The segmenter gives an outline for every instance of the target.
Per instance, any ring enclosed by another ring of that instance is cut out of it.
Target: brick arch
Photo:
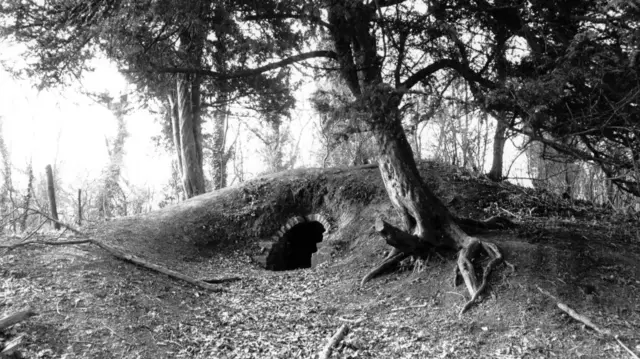
[[[301,224],[310,224],[309,229],[313,231],[313,236],[321,238],[316,242],[317,246],[332,229],[330,222],[324,214],[311,214],[304,216],[295,216],[287,220],[283,226],[278,230],[274,234],[269,240],[258,242],[261,249],[261,255],[253,258],[266,269],[277,270],[281,270],[287,260],[287,256],[291,253],[290,249],[292,242],[290,236],[301,229]],[[311,244],[312,248],[308,249],[306,253],[310,256],[310,263],[314,265],[319,262],[315,254],[320,248]],[[318,222],[324,230],[320,232],[320,228]],[[305,264],[299,268],[307,268]],[[316,226],[312,225],[316,222]]]

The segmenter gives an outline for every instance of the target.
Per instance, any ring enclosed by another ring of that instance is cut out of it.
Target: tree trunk
[[[228,114],[227,95],[222,93],[218,97],[219,106],[221,106],[214,111],[214,121],[212,135],[212,187],[215,190],[227,187],[227,168],[228,156],[225,150],[226,144]]]
[[[202,155],[201,141],[202,136],[201,132],[199,116],[194,116],[192,100],[193,100],[192,92],[193,88],[192,80],[190,75],[178,74],[176,81],[177,86],[176,95],[175,112],[177,115],[173,122],[174,139],[178,152],[179,163],[181,170],[183,189],[186,197],[190,198],[205,192],[205,187],[204,174],[202,166]]]
[[[124,151],[126,139],[129,135],[127,131],[125,119],[128,109],[128,100],[126,95],[120,97],[119,101],[113,101],[109,100],[105,102],[105,106],[110,110],[115,117],[117,122],[117,131],[115,137],[110,141],[105,137],[109,159],[109,163],[103,172],[102,184],[98,194],[98,200],[101,205],[99,208],[99,213],[102,218],[107,219],[117,215],[127,214],[117,212],[118,208],[116,198],[117,191],[121,191],[119,183],[125,154]]]
[[[421,179],[413,154],[402,125],[399,108],[400,96],[392,91],[379,90],[383,87],[379,85],[364,104],[372,111],[371,124],[373,135],[379,150],[378,163],[385,187],[390,199],[402,221],[403,231],[378,218],[375,228],[394,249],[383,262],[363,279],[363,284],[382,268],[387,268],[392,263],[401,261],[408,255],[421,258],[426,257],[436,249],[452,249],[459,250],[457,273],[460,273],[471,296],[470,301],[465,304],[461,313],[467,310],[476,300],[485,288],[487,278],[492,269],[502,257],[497,245],[467,235],[457,224],[454,217],[440,200]],[[479,286],[472,260],[480,250],[484,250],[492,259],[483,271],[482,282]]]
[[[21,220],[20,228],[23,233],[26,229],[29,210],[31,205],[31,201],[33,196],[33,183],[34,179],[32,159],[31,158],[27,170],[27,175],[28,179],[27,184],[27,193],[26,193],[23,206],[24,210]]]
[[[78,226],[81,226],[82,224],[82,190],[80,189],[78,189],[77,196],[78,208],[77,206],[78,214],[78,218],[77,222]]]
[[[417,242],[409,254],[425,256],[435,247],[446,247],[458,249],[464,244],[465,237],[454,222],[453,218],[445,206],[423,182],[419,174],[413,154],[400,120],[400,114],[397,106],[389,106],[389,108],[373,114],[374,138],[379,151],[378,160],[379,166],[386,190],[403,223],[404,230],[416,238]],[[392,94],[387,96],[391,97],[396,96]]]
[[[503,113],[499,113],[498,116],[496,130],[494,135],[493,150],[493,160],[491,169],[488,175],[489,178],[494,181],[500,181],[504,178],[502,176],[503,168],[503,159],[504,147],[506,142],[506,138],[505,136],[507,127],[508,127],[505,121],[505,117]]]
[[[55,220],[53,223],[54,228],[58,231],[61,227],[58,221],[58,217],[56,201],[55,194],[55,189],[54,185],[52,169],[51,165],[47,165],[45,169],[46,171],[47,184],[49,204],[51,217]]]

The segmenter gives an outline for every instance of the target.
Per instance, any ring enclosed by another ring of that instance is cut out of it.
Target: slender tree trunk
[[[176,82],[177,86],[176,93],[176,109],[177,117],[174,121],[174,143],[179,146],[179,162],[181,170],[183,189],[186,197],[189,198],[201,194],[205,192],[205,187],[204,174],[202,166],[202,154],[201,143],[196,142],[202,138],[200,125],[198,116],[194,116],[192,101],[192,83],[189,75],[182,74],[178,74]]]
[[[77,208],[78,214],[78,218],[77,222],[78,226],[81,226],[82,224],[82,190],[80,189],[78,189],[77,196],[78,207]]]
[[[105,219],[111,218],[115,215],[121,215],[124,213],[118,213],[117,199],[116,196],[118,190],[122,191],[119,185],[125,152],[125,146],[126,140],[129,135],[127,131],[125,119],[128,109],[128,100],[126,95],[122,95],[118,101],[109,101],[105,102],[105,106],[110,110],[115,117],[117,122],[117,129],[116,136],[110,141],[105,137],[109,159],[109,165],[103,170],[102,186],[98,194],[98,198],[101,204],[99,212],[101,217]]]
[[[54,227],[58,231],[61,227],[58,221],[58,215],[56,202],[54,182],[53,178],[53,174],[51,165],[47,165],[45,169],[46,171],[47,184],[50,213],[51,217],[56,221],[52,223]]]
[[[213,189],[215,190],[223,188],[227,186],[227,168],[228,156],[225,150],[226,144],[228,113],[227,96],[225,93],[221,93],[218,97],[219,105],[220,107],[215,111],[213,120],[214,120],[212,135],[213,148],[212,149],[212,175]]]
[[[491,169],[488,175],[489,178],[494,181],[502,181],[504,147],[506,142],[506,136],[505,136],[507,128],[506,119],[503,113],[499,113],[498,116],[496,130],[494,134],[493,149],[493,160]]]
[[[20,230],[23,232],[26,230],[28,215],[32,197],[33,197],[33,182],[34,178],[32,160],[30,160],[27,170],[27,175],[28,179],[27,186],[27,192],[25,196],[23,207],[24,208],[21,220]]]

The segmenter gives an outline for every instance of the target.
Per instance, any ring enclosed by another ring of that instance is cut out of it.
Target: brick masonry
[[[285,233],[295,226],[301,223],[314,222],[319,222],[324,228],[323,236],[325,236],[332,231],[332,227],[328,219],[322,214],[312,214],[305,216],[296,216],[291,218],[267,240],[258,241],[258,245],[260,249],[260,254],[254,257],[254,260],[264,268],[269,269],[269,257],[276,257],[275,253],[271,253],[281,247],[277,244],[283,237]],[[330,252],[328,247],[324,245],[324,237],[323,242],[317,243],[318,251],[312,255],[312,268],[317,265],[330,259]]]

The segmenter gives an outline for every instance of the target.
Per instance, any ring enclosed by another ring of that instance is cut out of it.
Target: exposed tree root
[[[494,230],[514,228],[518,226],[517,224],[505,217],[501,216],[494,216],[484,220],[475,220],[475,219],[459,217],[455,218],[455,221],[458,226],[467,233],[476,233],[480,231],[487,230]]]
[[[360,284],[362,286],[375,277],[393,267],[397,264],[409,256],[402,252],[397,251],[394,247],[394,251],[392,251],[386,259],[375,268],[366,275],[362,280]]]
[[[474,237],[459,253],[457,269],[462,277],[472,298],[464,305],[459,314],[461,315],[467,311],[476,301],[481,294],[486,289],[488,277],[493,269],[503,258],[499,248],[493,243],[486,241],[481,241]],[[482,283],[478,287],[475,270],[471,261],[473,257],[477,254],[481,247],[488,254],[491,259],[483,270]]]
[[[497,245],[488,241],[482,241],[477,238],[468,236],[458,229],[451,232],[451,236],[459,236],[455,240],[462,248],[459,253],[454,278],[454,287],[457,283],[458,273],[462,278],[472,298],[461,308],[460,315],[467,311],[477,300],[487,287],[488,278],[495,266],[502,261],[503,257]],[[389,245],[394,246],[394,251],[378,266],[363,278],[361,285],[406,258],[409,254],[423,256],[427,253],[433,253],[437,246],[435,242],[424,240],[401,230],[378,218],[375,225],[376,229]],[[482,280],[479,284],[472,260],[483,249],[491,259],[483,270]],[[512,222],[499,219],[491,219],[484,222],[504,225]]]

